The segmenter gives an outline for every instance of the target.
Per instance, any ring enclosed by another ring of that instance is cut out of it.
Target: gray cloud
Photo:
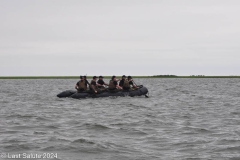
[[[239,19],[240,11],[240,2],[236,0],[231,0],[227,1],[223,0],[198,0],[194,1],[190,0],[184,0],[180,1],[176,0],[164,1],[152,0],[148,1],[144,0],[130,0],[113,1],[107,0],[99,1],[95,0],[91,1],[81,0],[55,0],[47,1],[37,0],[33,1],[29,0],[2,0],[0,3],[0,76],[31,75],[76,75],[88,73],[89,75],[98,74],[108,75],[117,74],[147,75],[160,74],[168,74],[187,75],[194,74],[217,75],[239,75],[240,68],[238,63],[240,47],[240,23]]]

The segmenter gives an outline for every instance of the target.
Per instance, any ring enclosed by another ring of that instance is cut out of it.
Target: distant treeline
[[[153,77],[177,77],[177,75],[153,75]]]

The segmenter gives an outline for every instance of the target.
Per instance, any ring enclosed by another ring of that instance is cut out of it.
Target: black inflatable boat
[[[108,97],[112,96],[121,97],[130,96],[130,97],[146,95],[148,93],[148,89],[147,88],[143,86],[138,86],[141,87],[135,90],[125,91],[119,91],[115,93],[109,92],[105,92],[97,94],[93,94],[81,92],[82,93],[77,93],[76,90],[70,90],[64,91],[58,94],[57,97],[62,98],[70,97],[73,98],[78,98],[76,99],[82,98],[86,98],[90,97],[91,98]]]

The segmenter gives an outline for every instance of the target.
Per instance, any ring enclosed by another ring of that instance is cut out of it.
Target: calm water
[[[59,99],[55,95],[64,90],[73,89],[78,80],[0,80],[0,153],[8,153],[12,155],[26,153],[30,154],[57,153],[57,159],[66,160],[96,160],[94,159],[124,160],[181,159],[229,159],[236,160],[240,158],[240,79],[136,79],[135,82],[139,84],[143,84],[150,90],[150,98],[140,97],[130,97],[87,99],[78,100],[69,98]]]

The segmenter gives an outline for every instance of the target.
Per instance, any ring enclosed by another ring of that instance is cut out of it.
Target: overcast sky
[[[82,74],[95,75],[161,75],[165,74],[184,75],[240,75],[240,0],[116,0],[0,0],[0,76],[77,76]]]

